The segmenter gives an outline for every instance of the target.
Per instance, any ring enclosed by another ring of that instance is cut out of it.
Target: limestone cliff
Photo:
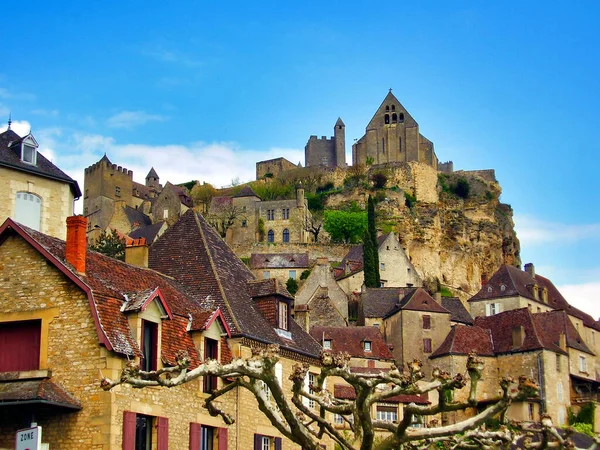
[[[435,285],[438,281],[464,299],[476,293],[481,288],[481,279],[491,276],[501,264],[520,265],[519,242],[514,229],[511,206],[499,202],[501,190],[492,170],[463,172],[443,174],[424,164],[413,162],[409,163],[397,163],[392,166],[369,168],[369,175],[383,171],[387,177],[386,190],[377,190],[378,208],[378,226],[383,232],[393,230],[398,234],[406,251],[422,277]],[[367,195],[373,192],[358,188],[351,192],[328,197],[327,207],[335,207],[349,201],[364,202]]]

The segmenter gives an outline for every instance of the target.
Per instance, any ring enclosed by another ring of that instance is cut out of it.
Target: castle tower
[[[159,184],[159,177],[154,168],[152,167],[147,175],[145,179],[145,184],[147,187],[151,187],[158,188]]]
[[[340,117],[335,123],[334,130],[335,154],[337,167],[346,167],[345,150],[345,124]]]

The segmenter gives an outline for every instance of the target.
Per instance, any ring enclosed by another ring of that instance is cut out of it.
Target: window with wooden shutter
[[[136,426],[136,413],[129,411],[125,411],[123,421],[123,429],[122,450],[135,450]]]
[[[141,345],[142,357],[140,363],[141,369],[145,371],[157,370],[158,346],[158,324],[153,322],[142,320],[142,340]]]
[[[423,349],[424,353],[431,353],[432,351],[432,340],[428,338],[424,339],[423,340]]]
[[[189,449],[190,450],[196,450],[200,449],[201,441],[201,425],[198,423],[190,423]]]
[[[218,352],[218,341],[210,338],[205,338],[204,343],[204,359],[206,360],[211,359],[219,361]],[[210,376],[204,376],[203,383],[203,392],[207,393],[211,393],[217,389],[217,376],[212,375]]]
[[[227,450],[228,448],[228,429],[226,428],[219,428],[218,431],[218,450]]]
[[[278,437],[276,437],[275,439],[274,437],[275,449],[276,450],[281,450],[282,448],[282,439]]]
[[[259,434],[255,434],[254,437],[254,450],[262,450],[262,438],[263,436]]]
[[[31,320],[29,321],[21,321],[0,323],[0,372],[39,370],[40,360],[41,320]]]
[[[168,418],[162,417],[156,417],[157,423],[157,450],[168,450]]]

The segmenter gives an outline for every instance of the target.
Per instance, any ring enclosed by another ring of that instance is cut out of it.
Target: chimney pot
[[[67,236],[65,254],[66,259],[75,269],[79,273],[85,273],[86,264],[87,242],[87,238],[86,234],[87,230],[87,218],[83,216],[71,216],[67,218]]]
[[[525,267],[525,270],[531,277],[535,279],[535,271],[534,264],[532,263],[526,263],[524,269]]]

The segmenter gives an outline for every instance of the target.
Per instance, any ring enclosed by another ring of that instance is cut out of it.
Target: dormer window
[[[371,341],[364,341],[364,351],[367,352],[371,352]]]
[[[289,308],[287,303],[282,301],[279,302],[278,321],[278,328],[282,329],[283,330],[289,330]]]
[[[141,349],[142,355],[140,363],[140,368],[145,371],[157,370],[158,344],[158,324],[146,320],[142,320],[142,336]]]
[[[327,339],[323,340],[323,348],[329,350],[333,349],[332,348],[332,343],[331,339]]]
[[[37,153],[36,148],[32,146],[25,143],[23,143],[22,148],[22,154],[21,158],[23,162],[34,165],[36,164],[36,159]]]

